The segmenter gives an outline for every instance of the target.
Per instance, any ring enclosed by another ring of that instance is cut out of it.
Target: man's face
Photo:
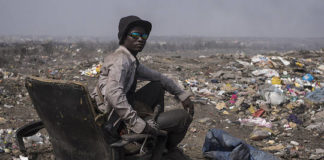
[[[131,28],[129,32],[127,34],[124,40],[124,41],[123,45],[129,50],[132,52],[136,52],[134,53],[140,52],[142,51],[146,43],[146,39],[143,39],[142,35],[145,34],[149,34],[145,32],[144,28],[139,26],[134,26],[136,27]],[[133,34],[133,36],[131,35],[129,34]],[[141,36],[138,36],[139,35]]]

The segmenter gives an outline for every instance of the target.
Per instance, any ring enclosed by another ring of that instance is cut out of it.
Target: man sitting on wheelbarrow
[[[194,112],[193,104],[189,98],[190,94],[182,90],[175,82],[158,72],[146,67],[138,61],[137,54],[142,51],[149,36],[152,26],[150,22],[141,19],[135,16],[128,16],[120,19],[118,36],[120,45],[113,54],[108,55],[104,60],[99,79],[98,84],[92,95],[95,100],[100,111],[107,114],[109,120],[113,119],[112,127],[106,126],[107,130],[116,130],[121,122],[126,125],[127,128],[136,133],[142,133],[154,135],[159,135],[162,129],[168,132],[166,146],[169,153],[178,150],[177,146],[183,139],[192,120]],[[179,109],[163,112],[164,108],[164,94],[165,90],[174,95],[182,102],[184,109]],[[146,80],[151,82],[135,92],[137,80]],[[159,113],[152,121],[152,117],[155,107],[160,107]]]

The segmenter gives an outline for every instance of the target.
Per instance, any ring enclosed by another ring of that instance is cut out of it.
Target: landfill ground
[[[207,131],[212,128],[221,129],[257,148],[271,153],[281,159],[322,159],[324,155],[324,124],[323,97],[317,102],[307,99],[306,95],[313,91],[324,87],[324,65],[324,50],[316,51],[293,51],[260,55],[253,63],[251,58],[257,55],[235,54],[212,54],[204,55],[204,52],[187,53],[192,56],[187,56],[185,52],[176,54],[148,53],[139,54],[140,62],[163,73],[173,79],[183,87],[192,91],[194,95],[193,100],[195,104],[195,114],[186,136],[179,146],[192,159],[203,159],[202,148]],[[24,84],[25,77],[31,75],[49,78],[78,81],[85,83],[91,92],[97,79],[95,73],[79,72],[98,65],[105,55],[112,52],[99,50],[95,47],[86,52],[80,52],[73,48],[66,49],[57,47],[50,55],[45,51],[37,53],[25,51],[15,51],[15,46],[1,46],[0,67],[0,159],[23,159],[14,139],[14,131],[25,124],[39,119],[30,99]],[[28,149],[28,155],[29,159],[45,160],[54,158],[46,131],[42,130],[38,137],[26,139],[25,143]],[[283,90],[282,96],[274,100],[267,100],[263,95],[262,88],[270,88],[273,84]],[[166,110],[183,107],[176,101],[172,95],[166,94],[165,98],[166,102],[165,106]],[[278,75],[256,74],[251,72],[262,69],[272,69],[278,72]],[[308,73],[312,75],[313,81],[298,81],[294,78],[300,79]],[[265,121],[259,124],[243,123],[248,119],[257,119]],[[261,135],[250,136],[254,129],[259,130]],[[288,61],[288,65],[279,59],[271,56],[279,56]],[[256,125],[262,125],[266,127],[255,129]],[[141,82],[139,87],[146,82]],[[279,80],[272,77],[280,77]]]

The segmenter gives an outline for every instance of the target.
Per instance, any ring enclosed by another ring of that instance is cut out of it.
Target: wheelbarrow
[[[26,149],[22,138],[34,135],[40,130],[44,128],[47,130],[53,149],[54,155],[57,160],[129,160],[127,159],[138,160],[161,159],[165,144],[165,137],[158,138],[147,134],[135,134],[135,133],[120,135],[117,139],[107,136],[102,128],[96,121],[98,114],[86,86],[79,82],[58,80],[43,79],[38,77],[27,77],[25,81],[25,85],[39,117],[41,121],[36,121],[20,127],[16,132],[17,141],[21,152],[27,154]],[[126,154],[124,146],[134,142],[142,142],[139,151],[131,154]],[[159,139],[153,148],[148,152],[143,152],[142,150],[145,144],[148,139],[155,140]]]

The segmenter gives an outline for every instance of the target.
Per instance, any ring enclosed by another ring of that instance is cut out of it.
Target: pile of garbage
[[[194,100],[196,109],[194,118],[184,140],[178,145],[193,159],[201,159],[203,142],[206,134],[211,128],[221,129],[233,136],[260,150],[272,153],[277,157],[285,159],[321,159],[324,155],[324,148],[322,144],[324,137],[324,113],[323,109],[324,85],[324,49],[317,51],[297,51],[259,55],[234,54],[211,53],[200,50],[189,53],[175,52],[163,53],[141,53],[138,58],[141,63],[164,74],[169,76],[184,87],[190,89],[194,94]],[[27,159],[18,150],[14,140],[14,130],[26,124],[39,119],[24,84],[25,77],[31,75],[46,78],[80,81],[88,86],[90,92],[95,86],[101,67],[103,57],[112,52],[114,48],[108,48],[92,46],[88,47],[60,45],[50,54],[39,50],[39,52],[33,51],[23,54],[15,53],[17,46],[12,45],[12,50],[8,50],[5,55],[6,63],[0,64],[0,128],[8,128],[0,130],[0,159]],[[37,141],[25,139],[26,150],[35,149],[43,159],[51,159],[52,149],[42,148],[49,145],[47,134],[42,132],[32,139]],[[165,109],[174,109],[181,106],[172,95],[166,94],[165,99]]]
[[[192,77],[181,82],[185,86],[191,89],[195,96],[194,102],[212,105],[222,114],[226,115],[233,114],[237,114],[239,118],[236,120],[243,126],[253,126],[254,128],[250,135],[250,141],[263,141],[269,145],[261,149],[273,152],[278,156],[288,156],[287,152],[294,154],[293,157],[298,157],[298,151],[304,148],[299,142],[291,141],[289,145],[276,141],[277,137],[290,137],[292,132],[297,132],[302,128],[310,131],[322,141],[324,138],[324,112],[323,108],[324,102],[324,65],[316,59],[307,58],[307,59],[285,56],[276,56],[256,55],[251,57],[238,58],[233,62],[221,67],[223,68],[215,72],[208,72],[204,74],[197,74]],[[324,156],[323,147],[307,158],[314,159]]]
[[[10,153],[12,149],[16,149],[18,148],[17,145],[13,142],[15,141],[14,139],[15,133],[14,135],[14,130],[10,129],[0,129],[0,153]]]
[[[84,70],[80,70],[80,72],[82,76],[97,77],[99,76],[100,71],[102,64],[100,63],[98,64],[93,64],[92,67]]]

